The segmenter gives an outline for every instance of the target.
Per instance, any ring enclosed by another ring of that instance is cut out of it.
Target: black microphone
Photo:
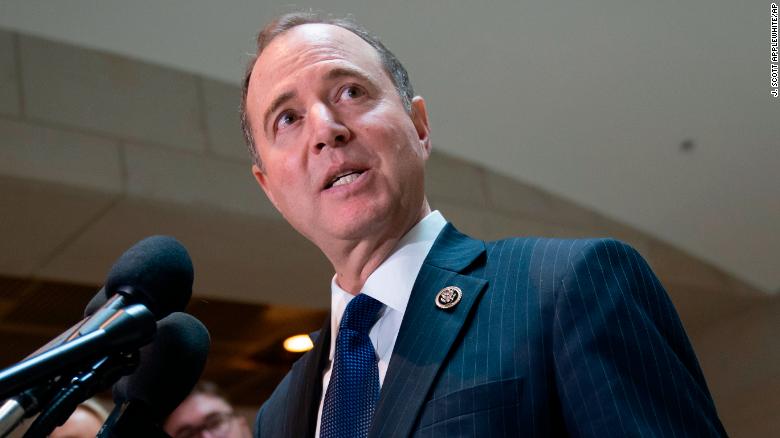
[[[140,366],[133,374],[121,378],[113,387],[113,395],[116,406],[97,435],[98,438],[153,437],[167,437],[162,428],[163,421],[189,394],[199,379],[205,365],[210,343],[208,331],[203,324],[194,317],[185,313],[173,313],[158,323],[154,341],[140,350]]]
[[[28,358],[95,330],[106,321],[112,318],[118,310],[130,304],[144,304],[154,315],[158,321],[173,312],[184,310],[192,295],[192,285],[194,276],[192,262],[186,249],[174,238],[167,236],[152,236],[139,241],[120,256],[109,271],[104,287],[90,300],[85,309],[85,318],[62,334],[31,354]]]
[[[88,317],[29,356],[17,366],[33,361],[37,356],[100,330],[103,325],[121,315],[123,309],[132,304],[142,304],[151,311],[158,320],[175,311],[183,310],[192,295],[193,269],[191,260],[185,248],[175,238],[164,236],[153,236],[142,240],[122,254],[109,271],[105,285],[87,307],[87,313],[105,298],[105,302]],[[26,380],[9,372],[14,366],[0,372],[0,400],[14,394],[18,391],[43,382]],[[50,369],[46,374],[46,378],[53,378],[65,368]],[[42,374],[35,374],[36,379],[44,378]]]
[[[117,261],[110,270],[105,284],[104,293],[109,300],[114,293],[122,296],[129,302],[143,304],[157,316],[158,320],[173,312],[183,311],[192,296],[193,270],[192,262],[186,249],[174,238],[167,236],[153,236],[142,240],[125,252]]]
[[[108,321],[98,329],[32,357],[0,371],[0,387],[3,395],[14,394],[18,391],[32,385],[76,372],[102,357],[123,351],[132,351],[148,343],[154,335],[155,329],[154,317],[144,305],[136,304],[122,309],[114,314],[114,318]]]
[[[54,380],[40,384],[43,379],[56,379],[67,382],[67,376],[56,376],[68,371],[64,361],[55,360],[57,356],[46,353],[100,330],[103,325],[123,315],[123,309],[134,303],[139,303],[150,309],[158,320],[175,311],[183,310],[191,296],[193,276],[192,262],[185,248],[173,238],[164,236],[153,236],[142,240],[122,254],[109,271],[106,284],[87,305],[84,319],[30,355],[21,363],[0,372],[0,401],[21,389],[30,388],[0,406],[0,435],[13,428],[22,418],[33,414],[51,397],[56,389]],[[79,364],[85,367],[92,366],[79,360],[94,359],[89,346],[97,347],[95,340],[89,337],[56,352],[66,352],[69,365]],[[137,327],[139,346],[147,342],[149,327],[145,328]],[[82,358],[79,352],[91,353]],[[106,343],[106,336],[103,332],[102,343]],[[95,349],[96,353],[109,353]],[[140,314],[141,310],[136,309],[135,314]]]
[[[120,256],[108,273],[105,285],[88,304],[84,314],[94,314],[77,332],[81,334],[87,333],[107,319],[117,310],[129,304],[139,303],[145,305],[155,316],[158,321],[173,312],[184,310],[192,295],[192,285],[194,276],[192,263],[187,251],[176,239],[166,236],[151,236],[140,241]]]

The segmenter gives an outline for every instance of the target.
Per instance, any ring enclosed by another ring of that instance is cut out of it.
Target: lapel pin
[[[447,286],[439,291],[436,296],[435,301],[436,306],[442,309],[449,309],[457,305],[460,301],[463,295],[461,289],[456,286]]]

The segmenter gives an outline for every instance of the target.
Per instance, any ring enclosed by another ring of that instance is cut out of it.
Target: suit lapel
[[[330,316],[328,316],[315,341],[314,348],[293,365],[290,378],[291,386],[286,400],[284,437],[309,437],[314,436],[319,406],[322,390],[322,372],[328,359],[330,347]]]
[[[470,238],[458,232],[449,223],[440,234],[422,266],[414,285],[393,352],[382,388],[380,398],[369,437],[409,435],[436,375],[465,323],[472,315],[471,309],[485,290],[487,280],[460,274],[486,252],[484,243]],[[463,297],[459,304],[448,310],[439,309],[434,302],[437,293],[446,286],[457,286],[463,291]]]

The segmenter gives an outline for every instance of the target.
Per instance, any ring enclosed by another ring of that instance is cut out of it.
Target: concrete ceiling
[[[769,94],[769,3],[692,0],[684,3],[603,1],[567,2],[498,0],[493,2],[328,0],[299,2],[297,6],[352,15],[379,35],[407,66],[418,93],[428,99],[435,147],[575,200],[675,244],[769,293],[780,290],[780,266],[774,253],[780,243],[780,100]],[[276,14],[292,9],[286,2],[229,0],[107,1],[1,0],[0,27],[103,50],[238,83],[259,26]]]

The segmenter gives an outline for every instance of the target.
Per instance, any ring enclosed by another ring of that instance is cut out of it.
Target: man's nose
[[[350,140],[351,134],[348,128],[332,109],[327,105],[323,103],[317,103],[309,110],[309,120],[312,131],[312,144],[315,153],[322,150],[326,147],[340,147],[346,144]]]

